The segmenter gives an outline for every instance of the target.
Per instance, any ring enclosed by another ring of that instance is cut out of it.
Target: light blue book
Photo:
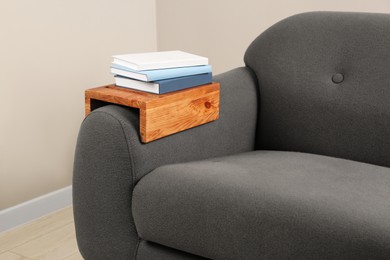
[[[112,63],[111,68],[111,73],[121,76],[148,82],[166,79],[182,77],[200,74],[204,74],[211,73],[212,69],[211,65],[207,65],[186,67],[174,68],[166,69],[148,70],[140,71],[134,70],[124,66]]]
[[[212,73],[208,73],[204,74],[201,74],[182,77],[166,79],[152,82],[146,82],[133,79],[116,75],[115,78],[115,82],[117,86],[129,88],[142,91],[158,94],[162,94],[180,90],[197,86],[207,84],[212,82]]]

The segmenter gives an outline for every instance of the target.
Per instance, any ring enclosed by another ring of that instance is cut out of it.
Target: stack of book
[[[111,65],[111,71],[115,76],[115,84],[118,86],[158,94],[162,94],[184,89],[201,85],[207,84],[212,82],[212,69],[208,62],[208,58],[180,51],[165,51],[163,52],[157,52],[141,53],[118,55],[113,56],[114,59]]]

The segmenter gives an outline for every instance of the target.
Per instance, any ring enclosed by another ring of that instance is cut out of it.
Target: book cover
[[[181,77],[200,74],[211,73],[212,69],[211,65],[196,66],[175,68],[164,69],[154,70],[147,70],[141,71],[133,70],[124,66],[119,65],[115,64],[111,64],[111,73],[121,76],[135,79],[143,81],[155,81],[165,79]]]
[[[124,66],[134,70],[148,70],[159,69],[194,66],[208,65],[208,58],[196,55],[181,51],[164,51],[162,52],[134,53],[132,54],[115,55],[113,56],[114,60],[113,63],[115,64]]]
[[[124,77],[119,76],[115,76],[115,82],[117,86],[129,88],[142,91],[158,94],[162,94],[184,89],[201,85],[211,83],[212,81],[212,73],[208,73],[204,74],[201,74],[183,77],[161,80],[153,82],[146,82]]]

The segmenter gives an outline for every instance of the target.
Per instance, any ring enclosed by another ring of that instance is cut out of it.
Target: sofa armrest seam
[[[133,259],[136,260],[138,256],[138,251],[140,243],[142,239],[140,237],[137,242],[137,244],[135,250]]]

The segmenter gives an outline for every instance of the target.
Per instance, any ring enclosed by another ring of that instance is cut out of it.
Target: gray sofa
[[[390,259],[390,14],[313,12],[293,16],[274,25],[254,40],[245,53],[245,66],[216,76],[213,80],[221,83],[221,97],[220,118],[216,121],[146,144],[140,143],[138,110],[112,105],[107,105],[93,111],[82,123],[75,156],[73,185],[75,226],[79,248],[85,259],[372,259]]]

